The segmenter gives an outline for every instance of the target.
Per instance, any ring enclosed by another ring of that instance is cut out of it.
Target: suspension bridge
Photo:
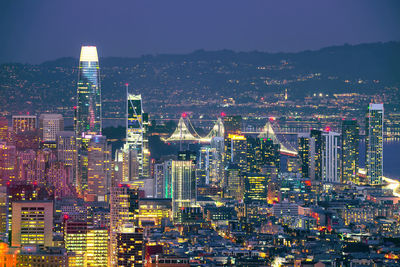
[[[175,130],[170,137],[163,139],[164,142],[169,142],[173,143],[178,142],[191,142],[206,143],[210,143],[212,138],[217,137],[224,137],[224,126],[221,117],[218,118],[213,127],[207,135],[202,137],[197,132],[193,126],[187,114],[183,113],[179,120],[178,124]],[[264,138],[271,139],[274,144],[280,144],[280,150],[281,154],[289,156],[297,156],[297,151],[288,141],[282,133],[280,140],[278,138],[276,132],[280,132],[279,125],[268,120],[263,129],[259,132],[242,132],[243,135],[250,134],[257,134],[259,138]]]

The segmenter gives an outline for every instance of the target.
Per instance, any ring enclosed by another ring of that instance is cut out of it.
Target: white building
[[[322,132],[323,143],[323,147],[322,152],[323,152],[322,159],[322,181],[334,183],[341,183],[340,174],[340,134],[335,132]]]

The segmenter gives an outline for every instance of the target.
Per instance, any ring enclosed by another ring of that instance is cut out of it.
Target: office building
[[[132,266],[139,267],[143,266],[144,254],[144,250],[143,229],[141,228],[135,227],[131,225],[124,225],[121,229],[117,234],[117,266],[124,267],[128,267]]]
[[[27,245],[39,245],[47,247],[51,247],[53,243],[53,201],[12,201],[12,236],[11,243],[13,247],[17,247]]]
[[[11,182],[16,179],[16,168],[15,170],[17,160],[17,156],[16,147],[12,145],[9,145],[5,142],[0,142],[0,181],[1,185],[5,185],[9,182]]]
[[[0,186],[0,241],[4,242],[8,242],[9,226],[8,220],[9,212],[9,202],[7,192],[7,188],[4,186]]]
[[[75,130],[77,139],[81,137],[83,133],[96,134],[101,134],[101,96],[100,77],[99,64],[97,52],[97,48],[94,46],[82,46],[81,50],[78,73],[77,101],[76,112]]]
[[[383,131],[384,113],[384,109],[383,104],[373,104],[369,104],[368,112],[366,120],[366,164],[367,178],[369,183],[373,185],[378,185],[382,183],[383,169]]]
[[[39,118],[39,129],[40,133],[41,141],[46,142],[56,142],[57,134],[59,132],[64,130],[64,123],[63,116],[60,114],[42,114]]]
[[[111,166],[110,162],[111,154],[111,149],[108,144],[105,136],[96,135],[92,137],[87,150],[88,154],[88,173],[87,188],[86,197],[87,201],[106,201],[106,196],[108,192],[111,173]]]
[[[141,95],[135,95],[127,93],[127,105],[126,136],[126,143],[124,149],[126,151],[130,150],[134,151],[138,164],[139,175],[146,177],[150,176],[149,175],[149,156],[148,142],[146,134],[146,130],[148,122],[148,115],[143,112],[142,105],[142,99]]]
[[[174,217],[180,208],[187,207],[191,207],[196,205],[196,200],[197,194],[196,190],[195,167],[192,161],[186,161],[172,160],[171,168],[173,189],[172,190],[172,197],[173,211]]]
[[[8,139],[8,122],[7,118],[3,117],[0,117],[0,141],[7,141]]]
[[[224,152],[225,157],[224,161],[225,165],[232,163],[238,164],[238,165],[242,170],[246,170],[247,166],[247,141],[245,136],[241,135],[228,134],[228,135],[225,139],[224,143],[225,147],[225,154]]]
[[[16,134],[24,132],[36,131],[37,127],[37,118],[36,116],[28,115],[13,115],[12,118],[12,125],[13,133]]]
[[[223,117],[224,133],[225,135],[232,134],[239,134],[241,133],[242,123],[242,117],[240,116],[225,116]]]
[[[265,175],[254,173],[245,173],[244,176],[244,186],[245,184],[244,199],[245,203],[250,203],[255,201],[258,202],[267,202],[268,186],[268,177]]]
[[[225,172],[224,177],[225,177],[224,186],[224,197],[228,198],[232,198],[238,200],[242,200],[243,198],[243,189],[244,185],[243,178],[240,167],[236,164],[231,163],[225,168]]]
[[[91,228],[93,229],[88,229],[87,233],[86,242],[86,266],[99,266],[97,267],[107,266],[108,262],[108,230],[105,228]]]
[[[117,234],[122,227],[126,224],[130,224],[137,225],[136,217],[139,212],[139,191],[137,188],[133,187],[126,183],[121,183],[111,187],[110,206],[110,252],[111,250],[110,258],[111,264],[115,265],[117,261]]]
[[[341,164],[342,178],[342,182],[351,182],[358,183],[358,173],[359,151],[359,126],[356,120],[343,120],[341,126],[342,130],[341,145]]]
[[[71,181],[73,185],[76,185],[76,178],[77,172],[76,174],[77,160],[77,150],[75,133],[72,131],[61,131],[56,134],[57,150],[57,160],[63,163],[67,167],[69,167]]]
[[[322,133],[323,143],[322,166],[322,181],[326,182],[337,183],[341,183],[340,174],[340,134],[331,131]]]
[[[85,257],[87,246],[87,240],[88,226],[86,221],[81,221],[75,220],[67,215],[65,215],[64,218],[63,232],[65,248],[71,255],[69,262],[69,266],[73,267],[84,266],[85,262]]]

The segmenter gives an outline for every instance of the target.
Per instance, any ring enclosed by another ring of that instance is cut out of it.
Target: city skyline
[[[0,64],[0,265],[6,267],[28,266],[53,267],[120,267],[261,266],[284,267],[396,266],[400,264],[400,60],[400,41],[388,41],[399,38],[397,13],[400,4],[394,2],[350,1],[329,2],[313,0],[256,1],[249,3],[225,0],[199,3],[182,0],[116,3],[89,0],[82,2],[6,2],[0,3],[0,33],[10,36],[0,46],[0,63],[5,58],[25,58],[33,61],[72,51],[72,56],[38,64]],[[355,43],[293,53],[237,52],[232,50],[276,49],[288,51],[344,42]],[[157,54],[160,48],[168,53],[136,57],[109,57],[110,53],[124,55],[146,51]],[[217,51],[197,50],[188,54],[181,53],[198,47],[224,49]],[[24,42],[14,43],[22,35]]]

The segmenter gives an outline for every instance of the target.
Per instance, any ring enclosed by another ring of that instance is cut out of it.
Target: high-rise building
[[[8,221],[9,203],[7,192],[7,188],[4,186],[0,186],[0,241],[4,242],[8,242],[8,235],[9,229],[8,225],[9,225]]]
[[[173,188],[172,191],[172,199],[173,211],[174,217],[180,208],[188,207],[192,207],[196,205],[197,191],[196,190],[195,167],[192,161],[185,161],[173,160],[171,165],[172,181]]]
[[[171,174],[172,166],[172,162],[173,161],[170,160],[166,161],[162,162],[164,163],[155,164],[154,167],[154,174],[155,192],[155,196],[158,198],[172,198],[172,172]]]
[[[13,115],[12,118],[12,125],[13,133],[17,134],[22,132],[26,132],[35,131],[37,128],[37,118],[36,116],[28,115]]]
[[[356,120],[342,120],[342,130],[341,155],[342,153],[341,160],[342,182],[347,182],[352,181],[350,182],[358,183],[358,174],[357,176],[358,171],[359,151],[359,126]]]
[[[139,267],[143,266],[144,252],[143,254],[144,248],[143,228],[140,228],[129,225],[124,225],[117,234],[117,266],[124,267],[132,266]]]
[[[110,207],[110,261],[112,266],[116,265],[117,259],[117,234],[120,230],[125,224],[130,224],[137,225],[136,216],[139,212],[139,190],[127,183],[122,183],[111,186]]]
[[[223,116],[224,131],[225,135],[232,134],[239,134],[241,133],[242,121],[242,117],[240,116],[225,116],[224,118]]]
[[[224,177],[225,177],[224,186],[225,197],[232,198],[238,200],[242,200],[243,198],[243,186],[244,188],[243,178],[240,167],[236,164],[231,163],[225,168],[225,172]]]
[[[124,149],[127,150],[134,150],[139,166],[139,174],[142,176],[149,177],[149,156],[148,141],[146,135],[146,129],[148,121],[148,115],[143,112],[142,105],[142,99],[141,95],[135,95],[127,93],[127,105],[126,136],[126,143]]]
[[[1,185],[5,185],[10,182],[16,179],[16,170],[17,156],[16,147],[11,145],[9,145],[5,142],[0,142],[0,181]]]
[[[322,156],[323,144],[322,131],[314,129],[310,131],[310,136],[315,139],[314,140],[314,161],[315,165],[314,170],[314,179],[318,181],[321,181],[322,177]]]
[[[369,104],[368,112],[366,120],[366,164],[367,178],[369,183],[374,185],[378,185],[382,183],[383,169],[383,132],[384,112],[384,108],[383,104],[373,104]]]
[[[111,172],[111,166],[110,162],[111,156],[111,150],[108,144],[105,136],[97,135],[92,137],[87,150],[88,152],[88,173],[86,197],[87,201],[106,201],[106,196],[108,192]]]
[[[83,133],[96,134],[101,134],[101,98],[100,77],[99,64],[97,52],[97,48],[94,46],[82,46],[81,50],[78,75],[77,101],[76,120],[76,126],[75,130],[77,138],[81,137]]]
[[[331,131],[322,133],[323,143],[322,166],[322,181],[326,182],[337,183],[341,183],[340,174],[340,134]]]
[[[93,229],[88,229],[87,233],[86,254],[86,266],[99,266],[97,267],[107,266],[108,262],[108,230],[105,228],[91,228]]]
[[[85,254],[87,247],[87,238],[88,226],[86,221],[77,221],[72,219],[67,215],[65,215],[64,218],[63,234],[65,247],[68,252],[72,254],[69,260],[69,266],[84,266],[85,262]]]
[[[8,122],[7,118],[3,117],[0,117],[0,141],[7,141],[8,139]]]
[[[73,185],[76,185],[76,180],[77,154],[77,150],[75,134],[73,131],[61,131],[56,134],[57,150],[57,157],[58,161],[62,162],[65,166],[69,167],[70,172],[71,172],[69,177],[72,178]]]
[[[268,183],[268,177],[265,175],[254,173],[245,173],[244,176],[244,182],[245,186],[244,199],[245,203],[250,203],[255,201],[266,202],[267,202],[267,198],[268,190],[267,191]]]
[[[39,245],[49,247],[51,247],[53,243],[53,201],[14,201],[12,204],[12,234],[11,245],[17,247],[27,245]]]
[[[41,140],[45,142],[56,142],[57,134],[59,132],[64,130],[64,123],[63,116],[60,114],[42,114],[39,118],[39,128]]]
[[[262,167],[275,167],[279,169],[280,165],[280,144],[274,144],[273,140],[269,138],[257,138],[247,137],[247,172],[261,172]]]
[[[247,141],[245,136],[241,135],[228,134],[228,135],[225,139],[224,143],[225,147],[225,160],[224,158],[225,165],[232,163],[238,164],[238,165],[242,170],[246,170],[247,166]]]

